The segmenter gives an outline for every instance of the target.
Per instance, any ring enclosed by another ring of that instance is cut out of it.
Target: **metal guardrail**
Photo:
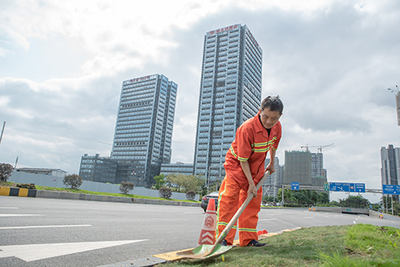
[[[314,186],[300,185],[300,187],[299,189],[307,190],[322,191],[331,192],[328,190],[326,191],[324,188],[324,186]],[[382,194],[382,189],[367,189],[366,187],[365,192],[366,193],[377,193]],[[290,183],[285,185],[283,185],[285,189],[290,189],[291,187]],[[353,193],[355,192],[351,192],[349,193]],[[347,193],[346,191],[345,193]]]

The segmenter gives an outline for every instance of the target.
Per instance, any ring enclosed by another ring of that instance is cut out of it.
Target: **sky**
[[[396,116],[395,95],[396,85],[400,83],[400,2],[395,0],[365,1],[318,0],[310,1],[269,0],[198,0],[96,1],[5,0],[0,2],[0,126],[6,122],[0,146],[0,162],[15,165],[18,156],[17,167],[56,168],[77,175],[83,154],[106,156],[110,155],[115,127],[122,81],[155,73],[163,74],[178,84],[178,88],[172,145],[172,162],[193,163],[204,36],[208,31],[236,24],[247,25],[263,50],[262,97],[279,94],[285,106],[282,118],[283,136],[277,153],[280,165],[284,164],[285,151],[301,150],[308,145],[311,152],[317,152],[318,147],[335,144],[322,149],[329,182],[365,183],[367,189],[381,189],[381,172],[380,149],[391,144],[400,148],[400,132]],[[363,194],[372,201],[379,201],[381,195]],[[331,197],[342,198],[341,193],[331,193]]]

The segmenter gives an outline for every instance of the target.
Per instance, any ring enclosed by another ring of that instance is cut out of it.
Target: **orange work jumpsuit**
[[[237,129],[235,139],[232,144],[226,155],[224,166],[226,171],[226,175],[221,185],[219,192],[216,237],[223,231],[231,219],[247,197],[248,183],[240,164],[240,161],[248,161],[255,186],[260,181],[264,174],[265,170],[265,158],[270,148],[277,150],[281,135],[281,125],[279,121],[271,128],[270,135],[262,125],[259,117],[260,111],[256,116],[246,121]],[[257,193],[257,197],[252,199],[242,214],[239,219],[239,236],[240,246],[245,246],[253,239],[258,240],[257,230],[258,216],[260,209],[262,198],[262,186]],[[225,239],[229,245],[232,245],[237,229],[236,223]]]

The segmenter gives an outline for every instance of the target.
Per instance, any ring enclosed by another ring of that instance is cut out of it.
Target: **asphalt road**
[[[0,196],[0,266],[98,266],[148,257],[157,254],[196,247],[202,225],[204,221],[204,211],[199,207],[189,207],[103,202]],[[400,221],[384,220],[363,215],[342,214],[319,212],[312,212],[307,209],[263,209],[260,213],[258,230],[266,230],[270,232],[277,232],[298,227],[305,227],[335,225],[344,225],[358,223],[368,223],[376,225],[386,225],[400,228]]]

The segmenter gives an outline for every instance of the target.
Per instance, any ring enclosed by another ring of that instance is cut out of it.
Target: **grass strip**
[[[204,260],[185,259],[175,262],[168,263],[166,267],[185,266],[230,266],[234,267],[251,266],[340,266],[400,266],[400,254],[399,243],[400,245],[399,229],[388,227],[380,227],[371,225],[357,224],[358,225],[317,227],[305,228],[295,231],[289,232],[285,232],[279,235],[272,236],[260,241],[268,243],[268,247],[256,248],[252,247],[244,248],[234,248],[224,255]]]
[[[97,195],[108,196],[125,197],[129,198],[146,199],[158,200],[169,201],[189,202],[196,203],[200,203],[200,201],[190,200],[185,200],[169,199],[158,197],[153,197],[137,195],[129,194],[116,193],[98,192],[79,189],[53,187],[36,185],[36,189],[38,190],[53,191],[63,192],[76,193],[82,194]],[[10,182],[6,182],[0,181],[0,186],[11,187],[16,187],[16,183]]]

